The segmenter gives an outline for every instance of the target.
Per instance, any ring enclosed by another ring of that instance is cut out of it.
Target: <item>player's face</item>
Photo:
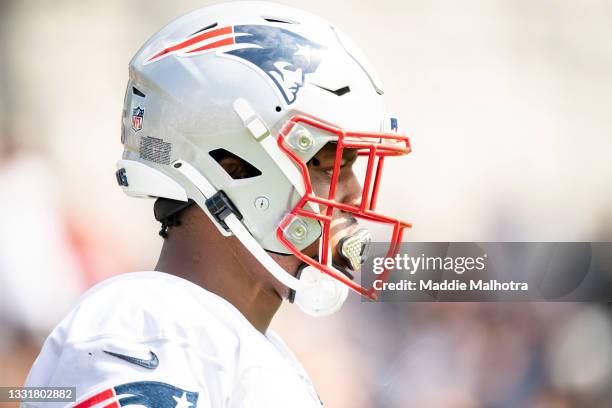
[[[308,164],[309,171],[314,193],[319,196],[327,197],[329,192],[335,160],[336,150],[336,144],[330,143],[322,148]],[[351,205],[359,205],[362,189],[353,170],[353,166],[358,156],[356,149],[344,149],[336,193],[336,201]],[[354,232],[357,228],[357,221],[351,214],[334,208],[332,219],[330,235],[334,262],[341,266],[348,267],[337,251],[337,245],[340,239]],[[316,255],[318,251],[318,241],[304,251],[310,255]],[[320,206],[322,213],[326,210],[326,206]]]

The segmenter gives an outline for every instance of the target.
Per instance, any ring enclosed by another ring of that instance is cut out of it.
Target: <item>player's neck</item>
[[[220,238],[218,231],[212,231],[207,219],[200,223],[195,223],[191,219],[177,228],[171,228],[165,241],[155,270],[169,273],[190,281],[223,298],[235,306],[258,331],[265,333],[269,326],[274,315],[283,301],[271,285],[261,278],[261,274],[253,268],[250,253],[236,242],[235,238]],[[187,217],[194,217],[193,211]],[[204,218],[204,214],[198,211]]]

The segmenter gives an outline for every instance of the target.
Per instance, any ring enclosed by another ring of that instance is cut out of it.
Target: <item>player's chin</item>
[[[338,251],[338,244],[343,236],[350,235],[352,228],[339,231],[341,234],[333,234],[331,241],[331,248],[333,267],[352,279],[353,277],[358,271],[353,270],[344,258],[340,254]],[[313,259],[318,260],[319,258],[319,241],[318,239],[301,252]]]
[[[316,259],[318,256],[320,238],[319,238],[302,250],[301,252],[311,258]]]

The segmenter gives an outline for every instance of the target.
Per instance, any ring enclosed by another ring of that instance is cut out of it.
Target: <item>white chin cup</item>
[[[302,269],[299,280],[304,283],[300,289],[295,292],[295,297],[293,302],[298,305],[303,312],[311,316],[318,317],[331,315],[340,309],[348,296],[349,288],[339,281],[311,266],[307,266]]]

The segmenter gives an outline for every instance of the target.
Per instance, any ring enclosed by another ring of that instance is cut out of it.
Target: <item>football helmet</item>
[[[330,227],[333,209],[350,212],[354,217],[391,225],[393,232],[388,255],[395,254],[408,223],[375,212],[384,161],[387,157],[405,155],[411,150],[408,138],[398,132],[397,119],[385,113],[382,86],[373,68],[358,48],[334,25],[310,13],[270,2],[233,2],[210,6],[192,12],[173,21],[148,40],[131,61],[122,121],[123,158],[118,164],[117,180],[127,194],[142,197],[159,197],[186,202],[191,199],[207,214],[224,236],[235,235],[278,280],[294,291],[292,297],[307,313],[315,315],[327,314],[341,307],[349,288],[373,300],[378,294],[371,288],[364,288],[333,265],[330,244]],[[355,149],[368,160],[360,205],[351,205],[337,201],[335,197],[343,149]],[[329,193],[325,196],[314,195],[307,164],[327,143],[335,143],[336,155]],[[362,230],[342,242],[341,254],[356,268],[363,261],[370,236]],[[218,156],[234,155],[253,169],[250,177],[235,179],[219,164]],[[306,264],[297,278],[284,271],[266,251],[294,255]],[[311,257],[301,251],[319,239],[319,256]]]

